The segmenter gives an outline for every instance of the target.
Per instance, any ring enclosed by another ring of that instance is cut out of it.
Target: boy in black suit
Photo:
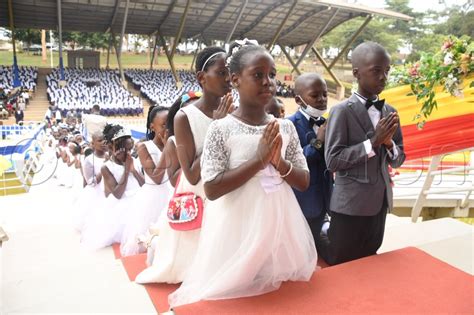
[[[327,169],[324,156],[325,137],[326,129],[326,120],[322,117],[327,110],[327,88],[325,80],[319,75],[315,73],[307,73],[298,77],[295,83],[295,100],[300,108],[296,113],[288,118],[295,125],[303,151],[307,161],[310,173],[310,186],[306,191],[302,192],[294,190],[297,199],[311,229],[317,248],[321,232],[325,233],[329,225],[325,219],[328,208],[333,182],[332,174]]]

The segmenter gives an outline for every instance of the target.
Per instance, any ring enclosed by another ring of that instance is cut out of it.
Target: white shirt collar
[[[310,116],[306,113],[300,108],[299,107],[299,111],[309,122]]]
[[[361,103],[365,105],[367,101],[367,98],[363,96],[357,92],[352,93],[358,98]],[[379,99],[378,94],[375,100],[372,101],[378,101]]]

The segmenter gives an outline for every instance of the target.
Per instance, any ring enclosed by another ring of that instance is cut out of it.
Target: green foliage
[[[462,87],[463,79],[468,75],[474,73],[474,44],[470,37],[466,36],[459,38],[450,35],[439,48],[436,53],[430,53],[422,52],[420,61],[396,68],[391,74],[389,87],[393,87],[402,84],[409,84],[412,92],[411,95],[415,95],[418,102],[422,103],[420,111],[414,118],[418,123],[419,128],[422,128],[428,118],[437,106],[437,102],[435,98],[435,86],[442,86],[443,90],[454,96],[463,97]]]
[[[361,43],[369,40],[377,42],[384,46],[390,54],[394,56],[400,43],[400,36],[389,31],[380,31],[383,30],[390,30],[392,22],[387,19],[376,18],[371,21],[357,38],[351,46],[350,49],[354,48]],[[319,48],[325,48],[334,47],[342,49],[347,42],[347,41],[357,30],[363,22],[365,18],[358,17],[342,24],[334,29],[322,38],[319,44]]]
[[[69,44],[73,50],[78,46],[87,47],[93,49],[104,49],[108,47],[109,39],[110,34],[102,33],[75,32],[62,32],[62,38],[63,44]],[[55,31],[53,37],[57,40],[59,39],[59,33]]]
[[[470,36],[471,38],[474,37],[474,11],[465,10],[459,6],[453,6],[439,14],[440,17],[449,17],[445,22],[436,24],[434,28],[434,32],[439,34],[452,35],[459,37],[466,35]]]
[[[41,44],[41,32],[40,30],[32,29],[15,29],[14,33],[15,39],[18,43],[18,41],[23,42],[26,44],[26,48],[28,48],[33,44]],[[11,32],[8,32],[7,35],[10,39],[11,37]]]

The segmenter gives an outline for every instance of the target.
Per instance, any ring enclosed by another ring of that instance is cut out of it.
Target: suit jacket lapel
[[[315,134],[313,129],[311,128],[309,128],[309,123],[305,116],[298,110],[296,114],[296,122],[304,133],[305,139],[305,145],[308,143],[310,138],[314,137]]]
[[[381,119],[386,117],[387,115],[388,117],[389,112],[386,105],[385,104],[382,108]]]
[[[357,96],[353,94],[349,99],[348,102],[348,107],[349,107],[359,123],[364,130],[364,131],[373,133],[375,131],[371,121],[367,110],[365,107],[365,105],[360,102]]]
[[[309,124],[307,119],[301,114],[299,110],[296,113],[296,119],[297,123],[303,130],[307,130],[309,128]]]

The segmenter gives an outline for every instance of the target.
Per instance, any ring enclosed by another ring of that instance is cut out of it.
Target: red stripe
[[[415,125],[402,126],[402,130],[404,139],[404,148],[408,160],[448,153],[464,149],[474,147],[474,114],[469,114],[465,115],[441,119],[427,122],[422,130],[418,130]]]

